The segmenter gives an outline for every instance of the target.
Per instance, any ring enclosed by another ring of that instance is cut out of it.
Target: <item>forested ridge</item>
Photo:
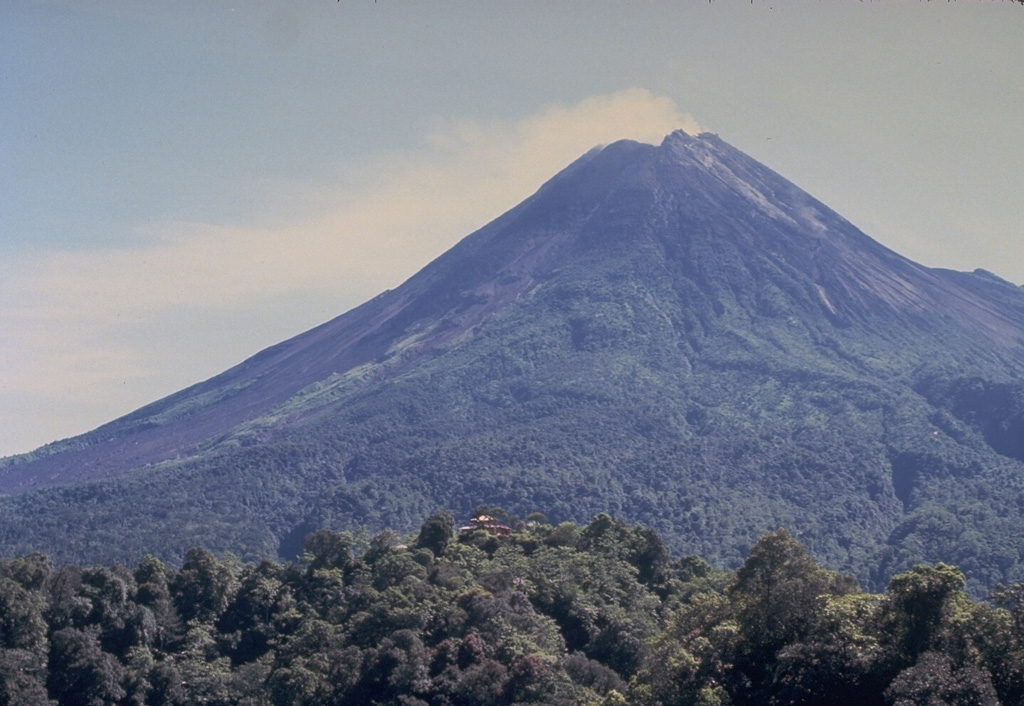
[[[136,565],[55,566],[42,553],[0,560],[0,703],[30,706],[344,704],[423,706],[497,704],[685,704],[976,705],[1024,703],[1024,583],[998,587],[983,601],[969,597],[961,570],[945,564],[921,565],[893,577],[884,593],[864,593],[852,577],[822,568],[803,545],[782,529],[761,536],[736,571],[723,571],[694,556],[673,559],[659,533],[600,514],[587,524],[549,524],[537,514],[520,523],[499,508],[480,508],[515,530],[499,536],[481,528],[457,532],[450,512],[436,511],[415,534],[316,531],[305,538],[300,562],[244,564],[235,557],[192,548],[177,569],[149,555]]]

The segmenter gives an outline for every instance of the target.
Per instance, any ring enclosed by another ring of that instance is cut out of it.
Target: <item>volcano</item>
[[[194,544],[254,557],[295,554],[301,535],[319,527],[414,528],[438,506],[466,515],[482,502],[522,514],[540,510],[553,521],[585,520],[602,510],[653,527],[675,548],[735,566],[759,534],[784,525],[833,568],[851,571],[870,587],[917,561],[950,561],[965,569],[974,591],[1024,576],[1024,290],[985,271],[960,272],[924,267],[882,246],[799,188],[717,137],[677,131],[657,146],[624,140],[584,154],[518,206],[466,238],[401,285],[310,331],[274,346],[223,373],[83,435],[0,461],[0,543],[7,554],[39,549],[75,561],[132,561],[149,551],[173,560]]]

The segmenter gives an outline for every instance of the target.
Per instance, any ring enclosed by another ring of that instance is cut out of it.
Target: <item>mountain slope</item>
[[[229,371],[85,435],[8,461],[0,471],[0,538],[11,551],[40,545],[59,553],[58,525],[82,527],[84,556],[106,560],[158,549],[172,557],[196,542],[249,555],[290,552],[301,533],[321,525],[415,526],[439,504],[465,513],[481,502],[501,504],[515,512],[544,511],[553,519],[584,519],[603,509],[652,525],[682,549],[735,564],[760,532],[785,524],[831,565],[875,582],[912,561],[941,558],[962,563],[977,587],[1022,577],[1024,462],[997,439],[1000,422],[982,418],[973,378],[1015,400],[1024,367],[1024,290],[985,273],[958,273],[922,267],[883,247],[789,182],[712,135],[674,133],[657,146],[622,141],[583,156],[519,206],[468,237],[401,286],[311,331],[265,351]],[[127,523],[136,530],[129,538],[117,531]]]

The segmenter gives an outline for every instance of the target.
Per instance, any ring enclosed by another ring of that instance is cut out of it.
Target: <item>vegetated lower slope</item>
[[[484,501],[524,514],[539,507],[555,520],[584,520],[605,509],[662,531],[673,548],[736,566],[759,533],[785,525],[830,567],[853,572],[871,588],[919,560],[956,562],[975,590],[1024,577],[1024,461],[1012,440],[1021,418],[992,410],[991,394],[1019,401],[1024,387],[1024,290],[983,272],[959,273],[924,268],[886,249],[795,186],[713,136],[673,133],[658,147],[623,141],[584,156],[518,207],[472,235],[397,289],[212,379],[81,437],[8,462],[1,473],[0,538],[7,553],[42,548],[61,559],[133,560],[152,550],[174,561],[196,544],[249,556],[294,555],[300,536],[318,527],[411,527],[439,505],[464,513]]]

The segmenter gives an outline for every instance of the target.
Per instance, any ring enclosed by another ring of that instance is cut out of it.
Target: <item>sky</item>
[[[627,138],[656,143],[673,129],[714,132],[819,198],[879,242],[923,264],[962,270],[986,269],[1018,285],[1024,282],[1024,8],[1016,2],[577,1],[403,2],[392,0],[218,1],[0,1],[0,457],[84,432],[230,367],[260,350],[317,325],[400,283],[463,237],[528,196],[556,172],[593,146]]]

